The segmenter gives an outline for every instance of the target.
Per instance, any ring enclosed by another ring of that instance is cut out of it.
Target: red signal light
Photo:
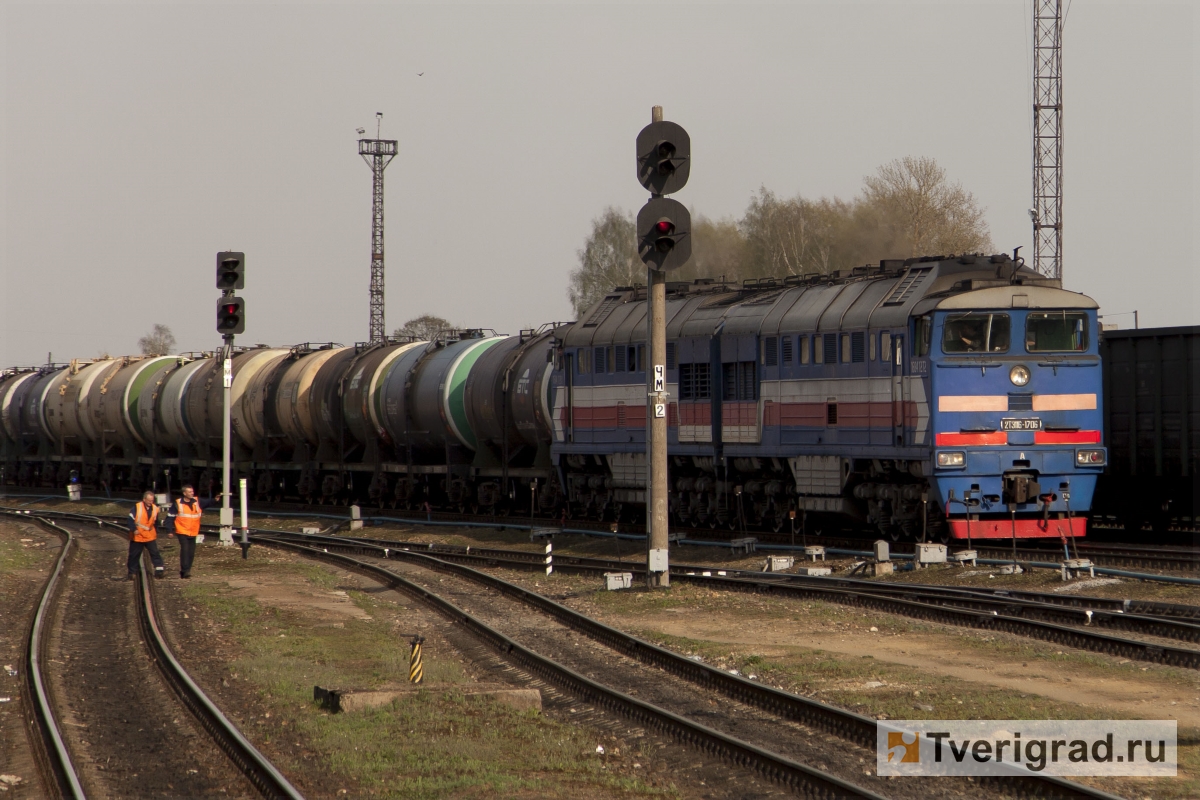
[[[223,306],[224,313],[230,315],[236,314],[238,310],[238,306],[233,304]]]
[[[655,228],[656,232],[660,235],[671,235],[674,231],[675,225],[668,220],[664,219],[656,223]]]

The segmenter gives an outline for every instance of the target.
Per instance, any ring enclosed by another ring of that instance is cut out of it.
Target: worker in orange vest
[[[154,567],[155,577],[159,579],[164,577],[164,562],[157,546],[157,533],[156,526],[159,510],[155,502],[154,492],[146,491],[141,502],[135,505],[129,515],[130,544],[127,565],[127,580],[133,581],[144,549],[148,550]]]
[[[212,501],[202,500],[195,496],[194,487],[186,483],[182,488],[182,497],[177,499],[168,513],[174,520],[174,530],[180,549],[180,577],[189,580],[194,559],[197,537],[200,532],[201,519],[203,511],[212,505]]]

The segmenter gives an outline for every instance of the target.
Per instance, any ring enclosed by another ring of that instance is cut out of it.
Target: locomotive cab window
[[[913,329],[912,354],[915,358],[929,355],[932,329],[932,323],[929,315],[913,319]]]
[[[1082,352],[1088,349],[1088,321],[1085,313],[1061,311],[1063,312],[1036,312],[1028,314],[1026,321],[1025,343],[1027,352]]]
[[[967,313],[947,317],[943,329],[942,352],[949,354],[986,352],[990,353],[1005,352],[1010,348],[1010,317],[1005,314]]]

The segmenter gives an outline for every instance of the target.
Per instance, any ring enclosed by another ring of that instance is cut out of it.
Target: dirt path
[[[1150,670],[1133,679],[1081,669],[1077,664],[1013,660],[994,650],[986,654],[967,647],[955,647],[945,636],[914,633],[883,635],[864,630],[847,633],[813,629],[800,622],[754,619],[738,614],[708,613],[700,617],[666,611],[623,621],[627,625],[659,631],[667,635],[746,646],[766,656],[778,657],[795,653],[800,648],[821,650],[857,657],[871,655],[878,661],[900,664],[1010,691],[1040,695],[1057,700],[1107,708],[1140,718],[1177,719],[1182,727],[1200,727],[1200,673],[1191,687],[1167,680],[1159,680]]]

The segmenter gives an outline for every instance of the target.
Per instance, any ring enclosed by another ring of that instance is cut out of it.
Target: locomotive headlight
[[[1030,381],[1030,373],[1027,367],[1021,365],[1017,365],[1012,368],[1009,373],[1010,381],[1015,385],[1019,387],[1025,386]]]
[[[936,462],[938,467],[942,468],[963,467],[965,464],[965,452],[944,451],[936,453]]]
[[[1076,450],[1076,462],[1077,466],[1103,466],[1106,462],[1106,458],[1105,451],[1101,449],[1091,449],[1087,450]]]

